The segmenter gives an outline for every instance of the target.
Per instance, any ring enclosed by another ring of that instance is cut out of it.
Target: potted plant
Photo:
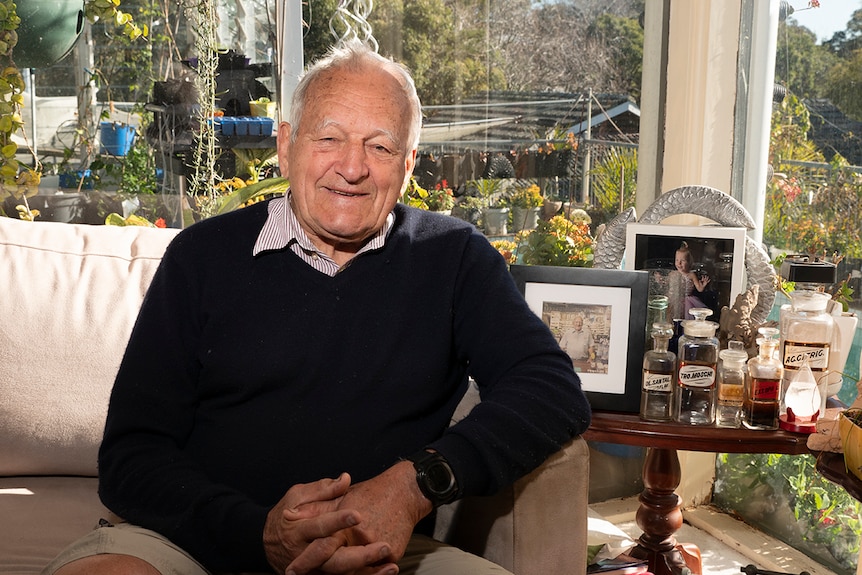
[[[475,196],[465,195],[458,199],[452,211],[452,215],[478,226],[485,204],[483,199]]]
[[[434,190],[429,191],[428,195],[425,201],[428,210],[433,211],[450,214],[452,209],[455,205],[455,201],[452,189],[448,187],[447,181],[445,179],[440,183],[436,184]]]
[[[482,220],[485,233],[490,236],[501,236],[507,234],[509,211],[503,192],[503,179],[480,179],[467,182],[466,187],[469,195],[474,195],[483,199],[484,209]]]
[[[562,216],[556,216],[548,221],[539,221],[535,230],[526,230],[519,233],[516,239],[518,243],[517,254],[521,256],[524,264],[577,267],[591,267],[593,260],[593,239],[590,233],[589,224],[583,222],[577,223]]]
[[[517,244],[510,240],[495,240],[490,243],[503,257],[508,265],[515,264],[517,260],[516,252],[517,248]]]
[[[862,481],[862,409],[855,408],[853,409],[848,409],[840,413],[839,422],[839,430],[845,464],[847,470]]]
[[[527,186],[518,186],[510,196],[509,200],[512,207],[512,218],[514,231],[529,230],[535,229],[539,221],[540,209],[543,204],[544,200],[540,192],[539,186],[535,184]]]
[[[401,198],[402,203],[424,210],[435,211],[446,213],[450,213],[455,203],[453,192],[445,180],[437,184],[433,190],[427,190],[418,184],[418,183],[412,175]]]

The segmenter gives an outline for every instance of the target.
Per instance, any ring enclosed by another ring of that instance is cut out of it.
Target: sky
[[[795,11],[791,16],[798,24],[807,28],[815,33],[818,43],[831,38],[834,32],[846,30],[847,23],[855,10],[862,8],[862,0],[820,0],[820,8],[805,9],[808,5],[808,0],[790,0],[790,4],[794,7]]]

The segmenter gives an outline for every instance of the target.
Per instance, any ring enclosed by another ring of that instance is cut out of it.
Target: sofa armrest
[[[555,573],[582,573],[586,572],[588,495],[589,487],[589,451],[584,439],[575,438],[560,451],[549,458],[544,464],[495,496],[469,498],[439,509],[435,537],[465,550],[484,557],[519,575],[545,575]]]

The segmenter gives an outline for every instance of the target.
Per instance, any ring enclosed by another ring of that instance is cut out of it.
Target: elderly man
[[[560,345],[574,361],[581,361],[590,359],[590,355],[594,350],[594,339],[590,327],[585,325],[583,315],[577,314],[573,320],[572,325],[563,335],[560,341]]]
[[[469,494],[490,494],[528,472],[589,425],[590,410],[569,360],[517,291],[501,257],[473,227],[442,215],[411,209],[397,203],[414,167],[421,121],[420,104],[411,78],[403,68],[357,44],[349,44],[310,68],[296,90],[289,123],[281,124],[278,135],[280,169],[291,183],[287,196],[195,224],[178,235],[167,251],[144,302],[115,382],[100,453],[100,497],[116,516],[64,552],[45,572],[63,575],[243,572],[385,574],[492,574],[503,569],[425,537],[435,507]],[[484,401],[465,419],[450,428],[451,414],[466,390],[468,374],[477,380]]]

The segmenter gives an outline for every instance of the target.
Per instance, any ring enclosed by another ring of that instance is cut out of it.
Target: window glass
[[[854,290],[846,299],[851,312],[859,313],[862,254],[860,201],[862,194],[862,109],[856,96],[862,61],[858,60],[862,39],[862,2],[823,2],[781,2],[781,21],[778,27],[774,99],[769,158],[772,173],[766,188],[763,240],[773,257],[788,253],[838,260],[838,279]],[[836,573],[849,574],[856,572],[860,538],[860,504],[842,488],[826,480],[815,468],[816,458],[810,455],[722,454],[718,456],[714,497],[714,503],[809,555]],[[857,395],[856,383],[859,378],[860,330],[851,329],[842,345],[848,356],[838,398],[849,404]],[[833,19],[834,32],[818,37],[805,23],[822,21],[818,5],[855,5],[860,9],[848,12],[846,27]],[[779,294],[770,319],[778,320],[780,306],[789,301]]]
[[[499,180],[498,195],[535,186],[549,203],[545,209],[560,209],[563,201],[586,209],[596,226],[633,203],[636,178],[644,0],[574,0],[562,2],[533,2],[529,0],[437,0],[350,2],[340,8],[338,0],[316,0],[303,4],[305,62],[326,52],[337,34],[370,33],[382,53],[406,64],[414,75],[424,107],[425,123],[415,181],[425,189],[446,188],[455,196],[477,194],[477,180]],[[94,87],[96,117],[111,110],[124,112],[154,101],[153,84],[193,75],[194,39],[186,7],[149,0],[123,0],[123,8],[151,28],[149,42],[131,42],[112,27],[99,22],[92,27],[92,59],[76,50],[52,67],[35,71],[39,145],[56,154],[76,146],[77,98],[88,81]],[[219,0],[218,44],[257,67],[251,97],[261,96],[259,82],[274,99],[276,86],[272,73],[276,30],[274,3],[268,0]],[[224,101],[225,114],[248,113]]]

